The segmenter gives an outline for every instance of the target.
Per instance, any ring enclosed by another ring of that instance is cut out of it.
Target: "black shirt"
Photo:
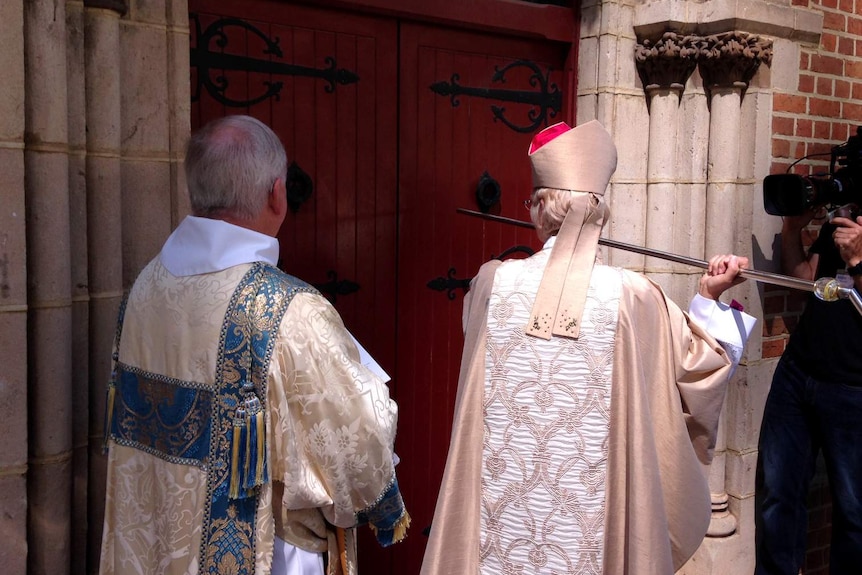
[[[798,325],[791,336],[785,352],[811,377],[823,381],[862,386],[862,316],[849,300],[843,299],[833,302],[824,302],[812,294],[807,303]],[[835,277],[839,271],[845,273],[846,265],[834,244],[832,236],[835,226],[824,224],[810,251],[819,255],[817,277]]]

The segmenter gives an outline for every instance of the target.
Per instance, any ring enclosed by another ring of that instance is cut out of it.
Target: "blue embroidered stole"
[[[118,444],[133,447],[170,462],[198,467],[206,472],[206,495],[199,563],[204,573],[235,573],[239,575],[253,575],[255,566],[255,527],[259,486],[269,482],[264,422],[269,365],[280,323],[293,297],[298,293],[318,293],[311,286],[266,264],[256,262],[240,281],[231,298],[221,329],[215,385],[183,381],[148,372],[122,364],[114,352],[114,368],[109,386],[106,419],[106,435]],[[118,351],[126,302],[121,307],[116,340]]]

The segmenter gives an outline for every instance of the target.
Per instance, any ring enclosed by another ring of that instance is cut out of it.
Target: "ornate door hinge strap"
[[[459,96],[470,96],[531,105],[532,109],[527,113],[529,124],[516,124],[505,117],[506,107],[491,105],[491,109],[495,119],[501,121],[512,130],[522,133],[530,133],[545,124],[561,110],[562,102],[562,95],[555,83],[550,81],[550,68],[545,74],[533,61],[518,60],[502,68],[496,67],[490,82],[506,83],[506,73],[515,68],[525,67],[533,72],[529,79],[530,86],[538,86],[538,90],[519,90],[496,88],[485,88],[464,86],[458,83],[460,75],[453,72],[449,82],[442,81],[431,84],[430,89],[436,94],[449,97],[453,108],[460,105]]]
[[[283,53],[279,44],[279,38],[271,39],[260,30],[247,22],[236,18],[218,19],[202,31],[198,14],[191,13],[189,17],[194,26],[195,46],[190,48],[190,68],[197,70],[196,81],[191,98],[192,102],[199,101],[202,87],[219,103],[232,107],[247,107],[271,98],[278,100],[284,85],[281,81],[262,81],[266,88],[262,94],[242,100],[234,100],[227,96],[229,81],[223,71],[236,71],[253,72],[274,76],[303,76],[326,80],[325,92],[333,94],[338,84],[345,85],[359,82],[359,76],[352,71],[337,68],[336,60],[332,57],[324,57],[325,67],[317,68],[276,61],[272,58],[283,58]],[[232,27],[240,28],[260,38],[267,45],[262,54],[270,58],[254,58],[249,56],[225,53],[229,40],[225,30]]]

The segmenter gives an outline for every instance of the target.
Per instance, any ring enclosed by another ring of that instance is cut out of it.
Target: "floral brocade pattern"
[[[271,483],[260,489],[254,526],[254,555],[239,565],[237,553],[215,553],[201,560],[201,542],[208,539],[214,549],[231,549],[221,544],[250,529],[238,515],[223,514],[206,519],[208,477],[227,478],[229,470],[222,461],[216,474],[210,474],[207,467],[176,463],[147,451],[113,443],[110,447],[104,534],[100,574],[155,573],[174,575],[203,572],[208,561],[214,573],[235,573],[252,567],[256,573],[269,573],[275,529],[273,508],[310,510],[345,528],[355,525],[358,513],[376,503],[393,481],[392,452],[398,408],[389,397],[387,385],[360,363],[358,353],[336,310],[320,294],[304,292],[295,295],[279,325],[266,383],[257,388],[266,393],[266,442],[270,479],[285,484],[281,501],[272,500]],[[220,331],[234,291],[251,266],[241,265],[216,273],[185,277],[170,276],[156,257],[141,274],[129,296],[119,362],[184,382],[197,382],[195,388],[216,389]],[[229,419],[209,420],[214,429],[211,437],[225,449]],[[271,324],[259,305],[251,305],[247,323],[261,328]],[[234,403],[215,394],[212,409],[233,413]],[[231,369],[223,374],[226,381],[239,380],[239,369]],[[165,395],[154,389],[150,395],[163,403]],[[280,534],[295,544],[304,543]],[[156,484],[170,488],[154,489]]]
[[[276,374],[268,389],[270,410],[269,443],[274,452],[285,454],[283,458],[272,460],[272,479],[284,483],[283,506],[290,509],[319,508],[328,522],[341,528],[356,525],[358,513],[379,503],[394,479],[395,473],[392,462],[398,407],[389,397],[388,388],[378,377],[359,362],[358,354],[333,307],[321,304],[322,298],[295,297],[286,318],[273,360],[279,362],[283,369]]]
[[[505,262],[497,271],[489,307],[487,327],[480,555],[481,573],[491,575],[600,575],[602,567],[605,491],[613,350],[622,280],[618,269],[597,265],[593,271],[579,339],[556,337],[546,340],[524,335],[531,308],[550,250],[544,250],[529,259]]]

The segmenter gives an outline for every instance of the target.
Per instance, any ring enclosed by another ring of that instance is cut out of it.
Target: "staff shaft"
[[[621,242],[605,238],[599,238],[598,243],[607,247],[623,250],[704,269],[708,269],[708,262],[694,258]],[[760,282],[796,289],[814,292],[814,282],[780,274],[750,269],[742,269],[739,275],[745,278]],[[534,225],[528,222],[511,218],[478,212],[458,207],[456,211],[460,213],[492,221],[534,229]]]

